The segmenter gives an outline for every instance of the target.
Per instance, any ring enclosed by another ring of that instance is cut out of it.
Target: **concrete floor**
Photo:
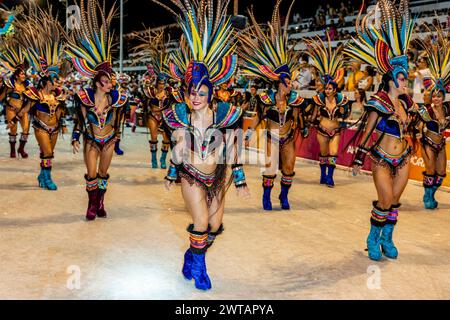
[[[207,265],[214,289],[207,292],[199,291],[181,276],[182,257],[189,243],[185,229],[190,219],[184,208],[179,186],[168,193],[163,186],[164,170],[149,168],[148,138],[141,127],[135,135],[127,129],[123,144],[124,156],[114,158],[110,171],[111,178],[106,200],[109,219],[84,222],[87,199],[83,177],[85,170],[81,155],[72,155],[68,135],[60,139],[56,152],[53,177],[59,188],[55,193],[38,189],[36,179],[39,168],[38,150],[33,135],[28,146],[29,159],[8,159],[9,147],[5,128],[0,124],[0,299],[450,299],[450,194],[442,191],[437,192],[440,209],[432,212],[422,209],[422,187],[410,182],[403,196],[398,226],[394,238],[399,250],[399,259],[372,262],[364,251],[369,225],[370,208],[375,192],[370,176],[351,177],[348,172],[337,170],[335,179],[336,187],[331,189],[318,185],[319,171],[318,166],[299,160],[290,199],[292,211],[280,211],[278,202],[279,176],[272,197],[275,210],[269,213],[261,210],[261,181],[258,167],[247,167],[246,172],[252,195],[250,200],[238,199],[232,187],[227,196],[227,206],[224,223],[226,230],[207,253]]]

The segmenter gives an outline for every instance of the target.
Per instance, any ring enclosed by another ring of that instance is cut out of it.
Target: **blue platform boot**
[[[395,225],[393,224],[388,224],[388,223],[382,228],[381,241],[382,251],[385,256],[392,259],[396,259],[398,255],[398,251],[393,242],[392,238]]]
[[[288,199],[288,193],[291,186],[292,184],[294,174],[295,176],[295,171],[294,173],[288,175],[283,173],[281,180],[281,192],[279,196],[281,207],[284,210],[289,210],[290,208],[289,202]]]
[[[212,287],[210,279],[207,273],[205,258],[206,255],[206,251],[202,253],[192,253],[192,257],[193,259],[191,271],[193,277],[195,281],[195,286],[197,289],[204,290],[208,290]]]
[[[272,210],[271,195],[271,191],[273,187],[274,183],[274,178],[275,180],[276,175],[269,176],[263,175],[263,181],[262,185],[264,190],[262,202],[263,204],[263,209],[268,211]]]
[[[334,187],[334,181],[333,176],[336,165],[336,156],[330,156],[328,159],[328,165],[327,163],[328,170],[328,174],[326,179],[326,183],[328,187]]]
[[[438,203],[435,199],[435,194],[436,192],[442,184],[447,174],[441,175],[436,174],[435,177],[434,183],[432,189],[431,200],[433,203],[433,207],[436,208],[438,207]]]
[[[149,141],[150,145],[151,157],[152,168],[158,168],[157,157],[157,141]]]
[[[211,289],[211,282],[209,277],[207,273],[205,257],[207,249],[207,244],[208,232],[198,232],[193,230],[193,224],[188,228],[190,235],[190,249],[191,254],[185,254],[185,262],[183,266],[183,274],[187,279],[189,275],[188,267],[190,263],[190,274],[195,281],[195,288],[202,290],[206,290]],[[191,259],[192,257],[192,263],[190,259]]]
[[[371,221],[371,229],[366,241],[367,245],[368,253],[370,259],[375,261],[379,261],[382,257],[381,248],[380,250],[381,244],[381,232],[383,227],[386,223],[387,216],[390,210],[384,210],[378,207],[377,206],[375,201],[371,214],[372,214]]]
[[[192,275],[191,271],[193,259],[191,250],[190,248],[185,252],[184,257],[184,261],[182,271],[184,277],[188,280],[192,280]]]
[[[160,165],[161,169],[165,169],[167,168],[166,163],[166,158],[168,153],[169,147],[169,143],[163,142],[163,145],[161,150]]]
[[[423,198],[424,206],[427,209],[435,209],[437,205],[434,203],[433,198],[433,188],[435,180],[435,176],[426,174],[426,172],[423,172],[423,178],[424,194]]]
[[[47,168],[44,168],[45,176],[44,174],[44,179],[46,187],[49,190],[53,190],[51,191],[57,190],[57,186],[56,185],[52,180],[51,175],[51,171],[52,167],[51,166]]]
[[[41,173],[38,177],[38,182],[39,180],[40,187],[45,188],[49,190],[57,190],[57,186],[56,185],[52,180],[51,176],[52,162],[51,157],[47,157],[46,159],[45,157],[41,159]]]
[[[45,183],[44,175],[45,175],[44,169],[41,164],[41,166],[40,175],[39,173],[37,180],[38,178],[39,187],[42,188],[46,188]]]
[[[327,180],[327,170],[328,156],[323,156],[319,155],[319,163],[321,172],[320,179],[320,184],[326,184]]]
[[[396,259],[398,255],[398,251],[393,242],[392,235],[393,237],[393,231],[398,219],[398,210],[402,204],[396,204],[391,206],[391,208],[387,218],[386,225],[382,228],[381,241],[382,251],[385,256],[392,259]]]
[[[122,140],[118,139],[117,139],[115,143],[115,147],[114,149],[116,154],[119,155],[123,155],[124,153],[125,152],[121,149],[120,148],[120,141]]]

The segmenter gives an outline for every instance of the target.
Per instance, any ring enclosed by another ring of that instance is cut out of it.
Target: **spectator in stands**
[[[340,5],[339,12],[339,16],[345,17],[346,16],[350,14],[348,11],[347,7],[345,6],[344,2],[341,2]],[[345,21],[344,22],[345,24]]]
[[[435,28],[439,29],[440,25],[439,20],[435,18],[434,18],[432,22],[432,26]]]
[[[335,25],[334,20],[332,20],[331,23],[330,27],[328,29],[328,33],[331,41],[334,41],[337,35],[337,29]]]
[[[348,0],[347,3],[346,8],[347,6],[347,14],[349,15],[353,15],[355,11],[356,11],[354,6],[351,0]]]
[[[366,91],[362,89],[358,89],[354,91],[354,97],[355,101],[352,103],[351,108],[351,112],[350,116],[348,120],[356,121],[360,119],[364,110],[364,104],[366,103],[367,99],[366,95]]]
[[[422,56],[418,58],[417,67],[414,74],[415,78],[413,88],[413,92],[416,93],[422,93],[424,90],[423,79],[432,76],[428,67],[428,63],[427,59],[423,56]]]
[[[371,66],[367,65],[364,70],[364,76],[359,80],[358,85],[358,89],[361,89],[365,91],[372,91],[373,89],[373,83],[374,79],[373,78],[374,74],[374,70]]]
[[[308,57],[307,55],[303,55],[300,60],[300,65],[301,67],[299,76],[297,79],[298,85],[298,89],[301,90],[306,90],[308,89],[312,79],[312,75],[308,65]]]
[[[415,76],[415,69],[416,67],[414,54],[412,51],[408,51],[407,53],[408,57],[408,64],[409,68],[408,77],[408,88],[410,95],[413,91]]]
[[[364,74],[360,69],[362,64],[358,61],[353,61],[350,66],[350,73],[348,77],[347,81],[345,85],[345,91],[353,91],[357,89],[357,87],[359,80],[363,78]]]
[[[348,30],[344,30],[343,34],[343,38],[344,40],[348,40],[351,39],[351,35]]]
[[[335,9],[329,4],[327,4],[326,13],[328,18],[331,19],[335,17]]]
[[[325,10],[322,8],[322,4],[321,6],[320,4],[316,11],[315,16],[316,18],[322,14],[325,14]]]
[[[326,21],[325,16],[326,15],[322,14],[318,16],[316,22],[316,30],[321,30],[325,28],[326,26]]]
[[[345,14],[341,11],[340,13],[339,11],[338,18],[337,27],[340,28],[345,27]]]

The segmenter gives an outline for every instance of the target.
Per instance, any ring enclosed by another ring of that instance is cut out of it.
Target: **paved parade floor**
[[[207,264],[213,287],[209,292],[199,291],[181,276],[183,254],[188,246],[186,227],[190,221],[178,186],[166,193],[163,185],[164,169],[150,169],[148,139],[142,127],[133,135],[128,127],[122,146],[126,155],[113,158],[109,190],[106,195],[106,207],[110,218],[88,222],[84,221],[87,199],[83,177],[85,170],[81,154],[72,155],[69,135],[59,139],[55,155],[53,177],[59,188],[54,192],[38,189],[36,178],[39,170],[39,152],[33,135],[27,147],[29,159],[10,159],[8,139],[2,122],[0,129],[0,299],[450,299],[450,193],[438,191],[439,210],[424,211],[421,200],[423,189],[419,184],[410,183],[405,191],[394,239],[399,250],[399,259],[371,262],[364,250],[368,231],[371,202],[374,198],[375,190],[370,176],[353,177],[345,170],[337,170],[335,177],[336,187],[332,189],[319,185],[319,166],[302,160],[298,160],[290,200],[292,211],[280,211],[278,201],[279,175],[272,196],[274,212],[263,212],[261,206],[262,189],[259,167],[246,167],[247,179],[253,196],[248,200],[237,198],[233,186],[228,193],[224,224],[226,229],[207,254]]]

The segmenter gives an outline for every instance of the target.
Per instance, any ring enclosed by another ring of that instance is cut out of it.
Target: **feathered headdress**
[[[410,42],[415,20],[411,18],[408,4],[408,0],[401,0],[397,8],[394,0],[378,0],[376,9],[369,12],[366,16],[361,19],[361,10],[356,21],[356,28],[357,38],[352,38],[351,42],[345,50],[346,54],[354,58],[362,61],[378,69],[381,74],[390,74],[394,83],[398,86],[397,79],[397,75],[401,73],[408,77],[408,58],[406,54]],[[368,18],[375,15],[376,20],[374,23],[368,23]],[[379,16],[375,14],[379,12]]]
[[[60,66],[62,62],[63,44],[60,35],[61,26],[57,20],[51,13],[51,6],[48,13],[38,8],[37,15],[29,16],[24,20],[17,23],[18,30],[17,37],[23,47],[26,58],[29,64],[40,77],[58,77],[60,70]]]
[[[189,62],[191,61],[191,54],[185,38],[183,35],[180,40],[179,48],[169,53],[169,68],[171,77],[183,83]]]
[[[23,48],[18,39],[12,35],[8,35],[1,38],[0,43],[0,64],[7,70],[12,73],[13,73],[20,69],[24,71],[28,68]]]
[[[177,17],[178,22],[183,32],[191,54],[191,59],[186,68],[184,79],[189,91],[192,87],[198,88],[202,85],[206,85],[209,89],[209,101],[211,101],[214,85],[219,85],[225,82],[232,76],[236,69],[237,65],[237,56],[232,54],[235,48],[235,37],[229,16],[227,19],[226,10],[230,0],[170,0],[182,14],[177,13],[169,7],[156,0],[152,0],[168,10]]]
[[[111,21],[115,14],[115,5],[113,5],[107,16],[104,9],[106,4],[100,5],[99,0],[80,0],[80,21],[79,28],[74,28],[70,35],[66,36],[67,40],[66,52],[71,59],[74,66],[81,75],[92,79],[101,75],[105,75],[110,77],[113,72],[111,65],[112,34],[109,29]]]
[[[331,82],[336,88],[339,82],[344,78],[344,70],[342,69],[344,57],[341,50],[332,50],[331,42],[328,32],[327,35],[327,44],[319,37],[305,39],[307,49],[307,53],[312,59],[313,65],[317,68],[320,75],[322,83],[326,85]]]
[[[426,51],[430,69],[431,77],[423,79],[424,87],[431,92],[440,91],[444,93],[444,97],[446,92],[450,91],[450,42],[446,34],[439,24],[435,28],[437,37],[434,42],[432,41],[424,41],[420,40],[419,42],[422,48]]]
[[[275,81],[280,81],[284,83],[286,78],[292,79],[296,78],[300,69],[299,60],[299,52],[294,51],[294,46],[288,49],[288,25],[290,13],[295,0],[291,4],[287,13],[284,28],[281,24],[279,8],[282,0],[277,0],[274,8],[271,22],[268,23],[268,31],[264,32],[260,25],[257,22],[251,9],[249,13],[252,25],[239,37],[242,44],[239,51],[239,55],[243,60],[242,69],[245,73],[263,78],[270,82]]]
[[[138,39],[141,43],[135,47],[134,46],[134,51],[138,51],[140,55],[140,60],[150,58],[150,62],[149,64],[152,68],[152,70],[156,75],[158,82],[163,82],[165,83],[170,75],[169,64],[169,54],[167,50],[167,45],[170,41],[170,39],[166,39],[164,35],[164,30],[158,31],[160,32],[155,32],[150,29],[145,31],[144,36],[136,35],[136,39]]]

